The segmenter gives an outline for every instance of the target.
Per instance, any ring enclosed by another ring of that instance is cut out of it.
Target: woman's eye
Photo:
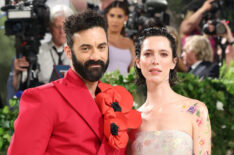
[[[110,17],[114,17],[114,14],[110,14]]]
[[[169,55],[166,53],[161,53],[161,55],[165,57]]]
[[[120,20],[123,16],[122,15],[118,15],[118,17]]]
[[[150,56],[152,54],[150,53],[144,53],[144,56]]]

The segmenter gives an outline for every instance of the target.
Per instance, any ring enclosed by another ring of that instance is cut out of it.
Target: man
[[[187,37],[185,45],[183,48],[183,52],[182,55],[184,63],[189,69],[188,72],[193,74],[201,78],[209,77],[213,77],[214,78],[219,76],[219,67],[217,63],[212,63],[213,54],[211,46],[208,39],[206,37],[197,35]]]
[[[105,85],[106,88],[111,86],[98,81],[105,72],[108,65],[108,53],[107,30],[106,22],[102,16],[92,11],[87,11],[80,14],[70,16],[65,23],[65,30],[67,38],[67,45],[65,49],[66,56],[72,61],[72,67],[66,74],[65,78],[56,81],[43,86],[38,87],[25,90],[20,102],[20,108],[19,115],[15,123],[15,132],[12,138],[10,146],[8,150],[8,155],[50,155],[54,154],[58,155],[95,154],[105,155],[106,154],[123,154],[123,152],[118,150],[113,149],[107,144],[107,140],[104,137],[104,121],[103,116],[95,102],[95,98],[98,93],[103,91],[101,85]]]
[[[39,82],[42,83],[47,83],[50,81],[53,69],[55,65],[69,65],[69,61],[66,57],[64,51],[63,53],[64,46],[66,42],[66,35],[63,29],[63,25],[66,17],[70,16],[73,13],[71,9],[64,5],[57,5],[52,8],[51,7],[50,16],[50,23],[49,28],[52,36],[51,41],[45,43],[40,46],[39,52],[37,56],[38,60],[39,67],[39,71],[37,77]],[[29,65],[29,63],[24,56],[21,58],[15,59],[14,64],[13,85],[14,89],[18,91],[19,79],[19,75],[22,71],[23,73],[22,79],[21,83],[25,83],[27,75],[26,72]],[[28,87],[23,85],[20,89],[24,89]]]

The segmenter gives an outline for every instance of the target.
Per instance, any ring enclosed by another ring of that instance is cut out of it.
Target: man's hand
[[[226,33],[221,36],[225,38],[226,38],[227,41],[231,43],[232,42],[234,41],[234,37],[232,35],[231,29],[230,28],[224,19],[223,21],[222,19],[221,23],[225,26],[226,29]]]
[[[28,66],[29,68],[29,62],[25,59],[27,58],[23,57],[21,58],[16,58],[14,61],[14,73],[17,74],[18,74],[22,71],[27,71]]]
[[[210,10],[212,7],[211,3],[215,0],[206,0],[203,4],[201,8],[199,9],[201,9],[203,13]]]

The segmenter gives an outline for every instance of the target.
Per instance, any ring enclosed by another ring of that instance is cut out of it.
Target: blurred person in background
[[[181,39],[179,35],[177,30],[175,30],[177,29],[171,26],[167,26],[166,28],[169,33],[174,37],[176,44],[177,50],[176,48],[177,57],[178,55],[177,70],[179,72],[186,72],[187,70],[187,69],[181,58],[182,52],[182,48]]]
[[[203,18],[203,16],[206,12],[211,10],[212,8],[212,2],[214,2],[214,0],[205,0],[202,6],[195,11],[196,12],[191,11],[187,11],[186,17],[185,18],[182,22],[180,26],[180,34],[182,41],[182,46],[184,46],[186,39],[186,37],[193,35],[201,35],[202,33],[202,31],[200,27],[200,24]],[[209,39],[212,46],[214,59],[215,61],[216,49],[216,43],[213,37],[209,35],[207,35],[205,36]]]
[[[135,53],[134,44],[132,40],[124,36],[124,26],[128,19],[128,13],[129,13],[127,1],[113,1],[105,10],[105,15],[107,19],[108,27],[108,31],[109,51],[109,65],[107,71],[108,72],[112,72],[116,70],[120,70],[121,75],[126,75],[134,64],[135,57]]]
[[[199,34],[201,33],[200,26],[199,24],[201,23],[203,16],[204,13],[208,11],[212,8],[212,7],[211,3],[215,0],[205,0],[202,6],[194,12],[190,11],[188,11],[185,18],[182,22],[180,26],[180,34],[182,38],[195,34]]]
[[[53,70],[55,65],[70,65],[69,59],[65,56],[64,50],[64,46],[66,42],[66,36],[64,30],[64,25],[65,19],[69,16],[73,14],[73,11],[68,7],[64,5],[55,5],[52,9],[51,7],[50,16],[50,22],[49,29],[52,36],[51,40],[42,44],[39,49],[39,52],[37,56],[38,60],[39,67],[38,78],[39,83],[38,85],[42,84],[47,83],[50,81]],[[23,56],[23,57],[14,59],[13,86],[15,90],[21,89],[21,90],[25,89],[25,83],[27,75],[27,67],[29,66],[29,62],[25,59],[27,58]],[[19,75],[22,71],[22,81],[19,81]],[[19,86],[18,88],[19,83],[23,83],[23,84],[20,89]]]
[[[192,35],[194,36],[187,37],[186,42],[183,48],[183,53],[182,55],[184,63],[189,69],[188,70],[189,73],[191,73],[200,78],[210,77],[214,78],[218,78],[219,76],[219,66],[217,62],[212,62],[213,58],[213,54],[211,46],[209,41],[206,37],[199,35]]]
[[[222,57],[222,52],[226,53],[224,58],[226,62],[227,65],[230,65],[233,60],[234,62],[234,38],[233,36],[230,28],[225,20],[221,21],[224,26],[225,26],[226,32],[223,34],[221,34],[222,37],[221,44],[224,45],[224,52],[220,46],[218,48],[217,54],[218,53],[220,60]]]

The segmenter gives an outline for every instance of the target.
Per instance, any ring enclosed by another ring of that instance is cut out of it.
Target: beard
[[[101,60],[96,61],[92,60],[90,60],[86,61],[83,65],[79,60],[78,61],[74,54],[74,51],[72,51],[72,61],[75,71],[84,79],[88,81],[93,82],[100,80],[103,75],[105,72],[108,66],[109,62],[109,58],[108,58],[106,63],[105,63]],[[100,65],[100,67],[96,67],[90,68],[91,65]]]

